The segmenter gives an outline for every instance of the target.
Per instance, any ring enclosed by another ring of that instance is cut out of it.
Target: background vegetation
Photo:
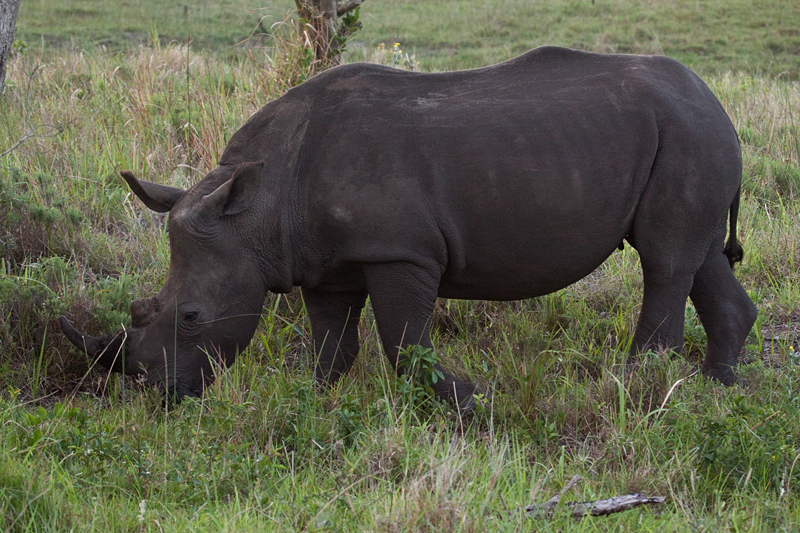
[[[673,56],[704,74],[733,71],[786,76],[796,81],[800,76],[800,4],[791,0],[492,0],[484,3],[471,0],[367,0],[361,13],[364,27],[351,47],[351,60],[370,55],[379,43],[401,42],[405,51],[416,56],[426,70],[445,70],[477,67],[510,58],[536,46],[551,44],[600,52],[655,53]],[[261,42],[283,18],[292,1],[230,0],[183,2],[158,2],[154,0],[66,0],[56,3],[51,0],[27,0],[21,9],[18,33],[29,45],[49,49],[73,45],[119,50],[158,39],[163,44],[173,41],[191,44],[193,49],[209,49],[218,54],[235,55],[243,43]]]
[[[385,365],[370,312],[361,321],[364,347],[355,368],[335,390],[319,395],[312,380],[309,327],[298,294],[268,298],[256,337],[234,366],[222,371],[203,399],[165,406],[157,392],[89,367],[61,336],[54,319],[64,312],[82,329],[98,334],[128,323],[130,297],[156,293],[169,266],[163,219],[133,199],[116,172],[123,167],[159,183],[188,187],[213,166],[231,134],[261,105],[305,78],[311,67],[308,54],[294,43],[285,5],[201,0],[191,3],[26,0],[20,9],[17,46],[0,106],[0,448],[0,526],[9,531],[112,530],[329,530],[430,531],[479,530],[796,531],[800,518],[800,336],[798,332],[800,176],[799,4],[792,1],[571,1],[367,1],[361,11],[364,28],[348,45],[347,61],[367,59],[399,67],[431,70],[486,65],[540,44],[560,44],[593,50],[669,54],[701,71],[740,131],[745,160],[744,195],[740,225],[747,255],[737,273],[761,311],[742,358],[742,384],[726,389],[694,375],[705,350],[705,336],[692,306],[687,307],[685,355],[653,354],[633,376],[621,371],[642,294],[637,255],[629,246],[577,285],[540,299],[508,303],[441,301],[435,314],[437,348],[446,365],[480,384],[485,395],[480,413],[465,419],[448,406],[430,402],[418,386],[399,381]],[[664,506],[582,521],[526,515],[521,508],[557,493],[575,473],[585,479],[567,499],[590,500],[637,491],[668,496]]]

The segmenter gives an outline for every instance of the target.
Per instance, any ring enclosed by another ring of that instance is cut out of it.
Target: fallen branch
[[[662,496],[648,497],[641,493],[636,493],[590,502],[572,502],[564,503],[563,507],[569,510],[570,514],[573,518],[580,518],[587,515],[596,516],[606,515],[631,509],[646,504],[663,504],[666,498]],[[581,477],[576,474],[559,493],[542,504],[533,504],[524,508],[530,514],[542,514],[548,518],[552,517],[563,495],[580,481]]]

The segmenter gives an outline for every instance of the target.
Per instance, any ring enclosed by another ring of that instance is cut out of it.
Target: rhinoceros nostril
[[[154,308],[152,300],[148,299],[139,299],[131,301],[130,310],[133,327],[142,327],[151,321],[152,315]]]

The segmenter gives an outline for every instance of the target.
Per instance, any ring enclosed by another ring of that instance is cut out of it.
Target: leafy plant
[[[356,7],[355,9],[345,14],[339,19],[341,23],[338,28],[333,37],[335,41],[335,46],[331,48],[330,54],[338,49],[338,53],[344,53],[349,42],[353,39],[355,34],[363,28],[362,24],[359,19],[360,17],[360,7]]]
[[[740,395],[733,400],[731,409],[722,415],[708,413],[696,429],[695,437],[698,447],[699,470],[705,475],[708,481],[726,489],[741,488],[751,485],[758,490],[769,490],[780,491],[800,480],[800,471],[791,471],[792,462],[798,454],[797,441],[793,435],[785,413],[768,404],[759,406],[751,405],[752,399]]]
[[[430,407],[436,398],[433,387],[437,383],[444,378],[443,372],[437,368],[440,358],[434,349],[423,347],[419,345],[410,345],[400,350],[399,357],[400,361],[398,366],[402,371],[402,375],[399,379],[399,385],[398,390],[400,397],[406,400],[411,407]]]
[[[333,412],[339,422],[338,431],[346,446],[353,446],[356,442],[360,434],[364,429],[364,414],[361,407],[360,399],[350,393],[346,393],[341,397],[339,406]]]

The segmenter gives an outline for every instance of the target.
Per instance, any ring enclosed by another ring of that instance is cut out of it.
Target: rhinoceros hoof
[[[715,365],[713,366],[704,364],[702,368],[702,373],[706,378],[718,381],[727,386],[732,386],[736,384],[743,384],[742,380],[737,377],[732,366],[728,365]]]

